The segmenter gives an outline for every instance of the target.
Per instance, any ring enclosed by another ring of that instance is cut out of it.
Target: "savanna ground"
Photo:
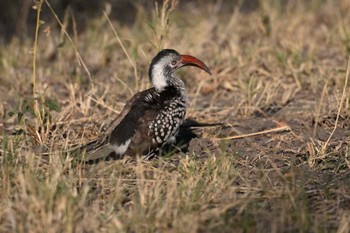
[[[16,39],[1,45],[0,82],[0,129],[1,135],[0,228],[1,232],[350,232],[350,88],[348,83],[347,64],[350,53],[350,0],[324,1],[288,1],[270,0],[256,2],[255,6],[246,7],[244,0],[235,4],[229,1],[184,1],[178,4],[166,0],[163,10],[161,4],[150,9],[135,1],[135,18],[132,23],[122,24],[112,19],[113,9],[106,3],[105,12],[90,20],[82,31],[78,31],[73,11],[67,10],[64,17],[55,18],[56,11],[43,2],[43,11],[52,15],[51,20],[39,23],[38,36],[35,44],[35,36],[20,40]],[[98,137],[134,93],[149,87],[148,68],[151,58],[162,48],[174,48],[180,52],[194,55],[208,64],[214,75],[210,76],[194,68],[184,68],[178,73],[186,83],[189,95],[189,109],[187,117],[203,122],[223,122],[226,126],[196,129],[198,137],[191,141],[187,152],[180,152],[147,162],[137,159],[126,158],[120,161],[102,162],[93,165],[81,163],[71,154],[65,150]],[[228,137],[259,132],[280,127],[286,129],[250,137],[222,140]],[[51,152],[48,156],[41,155],[38,146]]]

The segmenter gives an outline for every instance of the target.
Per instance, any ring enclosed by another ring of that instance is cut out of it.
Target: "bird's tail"
[[[184,121],[180,127],[183,128],[198,128],[209,127],[224,126],[224,123],[220,122],[210,123],[199,122],[195,120],[188,118],[184,120]]]

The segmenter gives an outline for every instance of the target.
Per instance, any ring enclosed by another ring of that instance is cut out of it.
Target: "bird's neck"
[[[185,86],[182,80],[174,75],[174,76],[167,80],[167,85],[165,86],[161,89],[157,89],[156,86],[154,88],[155,92],[160,96],[166,97],[166,99],[171,98],[177,98],[185,104],[187,103],[187,95],[186,91]]]
[[[156,91],[160,93],[164,91],[168,88],[173,88],[177,89],[180,93],[185,95],[185,86],[182,80],[175,75],[174,73],[169,74],[168,73],[169,77],[165,76],[162,72],[161,74],[153,73],[152,82],[153,86],[154,86]]]
[[[185,89],[185,85],[183,81],[174,74],[173,74],[171,78],[169,79],[168,80],[168,86],[170,86],[176,88],[181,93],[185,95],[186,91]]]

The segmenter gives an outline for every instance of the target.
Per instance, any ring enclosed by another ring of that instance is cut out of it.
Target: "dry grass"
[[[344,85],[347,81],[346,69],[350,48],[350,2],[346,0],[330,1],[288,1],[270,0],[261,2],[258,8],[248,12],[243,9],[243,0],[235,7],[221,1],[205,3],[201,1],[181,4],[181,8],[172,1],[165,1],[168,7],[158,6],[151,14],[138,5],[136,21],[131,26],[109,23],[110,8],[106,7],[105,14],[90,21],[83,33],[76,33],[74,16],[67,12],[65,20],[46,22],[40,26],[37,48],[33,50],[32,38],[22,42],[15,40],[0,47],[0,129],[1,135],[0,232],[331,232],[350,232],[350,87]],[[47,157],[40,156],[40,150],[60,151],[96,138],[122,108],[124,103],[134,93],[150,86],[147,75],[149,62],[160,47],[171,47],[183,53],[193,54],[207,63],[213,74],[210,78],[195,69],[183,69],[180,73],[187,85],[190,98],[188,116],[204,122],[224,121],[229,127],[197,130],[201,138],[191,141],[188,153],[178,153],[149,162],[130,159],[92,165],[81,164],[68,153],[52,153]],[[265,134],[249,138],[237,139],[237,134],[249,134],[282,126],[287,126],[290,131]],[[227,137],[236,139],[220,141],[214,139]],[[33,51],[37,66],[33,72]],[[37,92],[33,100],[33,88]]]

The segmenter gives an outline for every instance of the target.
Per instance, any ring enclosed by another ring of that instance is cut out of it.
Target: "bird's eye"
[[[172,67],[173,66],[176,65],[177,62],[174,60],[172,61],[171,62]]]

